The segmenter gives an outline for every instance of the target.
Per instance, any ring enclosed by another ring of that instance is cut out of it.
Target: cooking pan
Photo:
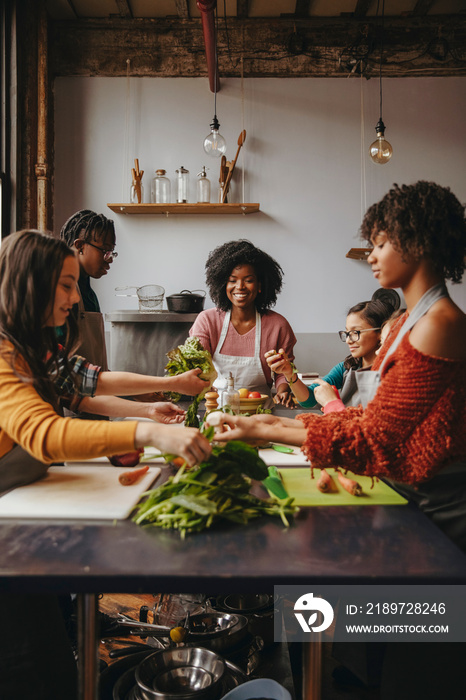
[[[205,301],[205,291],[201,290],[195,290],[192,292],[188,290],[182,290],[180,293],[167,296],[166,298],[168,310],[172,312],[183,313],[198,313],[203,310]]]

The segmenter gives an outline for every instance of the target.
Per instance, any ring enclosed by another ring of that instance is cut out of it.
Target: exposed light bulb
[[[219,158],[226,153],[226,142],[223,136],[219,132],[220,125],[215,114],[210,126],[211,130],[210,134],[205,138],[203,146],[205,153],[211,157]]]
[[[384,137],[385,126],[381,118],[375,127],[377,136],[377,139],[370,145],[370,156],[374,163],[379,164],[384,164],[388,162],[392,156],[393,150],[391,145]]]

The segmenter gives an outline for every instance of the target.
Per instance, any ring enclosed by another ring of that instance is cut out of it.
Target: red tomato
[[[259,392],[254,391],[248,393],[248,398],[253,399],[261,398],[261,393]]]

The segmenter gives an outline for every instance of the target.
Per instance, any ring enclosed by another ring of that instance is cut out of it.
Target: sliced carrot
[[[325,469],[321,469],[321,473],[317,485],[318,490],[324,493],[328,493],[337,492],[338,490],[334,481],[332,477],[328,473]]]
[[[138,481],[140,477],[147,473],[149,469],[149,465],[142,466],[144,467],[123,472],[119,476],[119,483],[125,486],[134,484]]]
[[[356,481],[345,476],[338,470],[338,479],[342,487],[350,493],[351,495],[358,496],[362,495],[363,491],[361,485]]]

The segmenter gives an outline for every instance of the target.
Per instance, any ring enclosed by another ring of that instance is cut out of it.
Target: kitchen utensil
[[[181,647],[158,651],[142,660],[135,672],[136,682],[144,697],[156,700],[180,700],[180,693],[185,700],[209,700],[215,697],[225,670],[224,660],[214,652],[200,647]]]
[[[294,449],[285,445],[277,444],[273,443],[269,442],[271,443],[260,444],[260,449],[272,449],[278,452],[286,454],[294,454]]]
[[[107,520],[124,519],[128,517],[139,500],[142,493],[148,489],[162,470],[158,467],[153,467],[137,482],[131,486],[123,487],[118,480],[119,475],[128,469],[124,467],[113,467],[107,460],[107,464],[70,462],[68,466],[51,466],[44,478],[30,484],[17,488],[2,496],[0,500],[0,518],[23,518]]]
[[[301,506],[344,506],[348,505],[356,506],[393,505],[405,505],[408,501],[382,481],[376,481],[373,485],[371,477],[356,475],[349,472],[345,475],[355,480],[362,486],[363,496],[354,496],[347,492],[338,482],[336,478],[334,480],[338,487],[338,491],[334,493],[321,493],[316,486],[320,475],[320,469],[314,468],[314,478],[310,479],[310,471],[308,466],[307,468],[282,468],[281,473],[284,486],[290,496],[294,498],[294,505]],[[329,475],[334,476],[334,469],[328,469]]]
[[[282,480],[280,473],[275,466],[269,466],[268,469],[269,476],[261,482],[267,489],[272,494],[280,499],[288,498],[289,495],[284,486]]]
[[[140,287],[133,286],[119,287],[115,288],[115,291],[123,291],[132,289],[136,289],[136,295],[132,294],[118,294],[115,296],[120,296],[137,297],[139,301],[139,311],[151,312],[155,312],[162,309],[162,307],[165,290],[161,285],[145,285]]]
[[[168,310],[172,312],[183,313],[198,313],[203,310],[205,301],[205,291],[201,290],[196,290],[192,291],[186,290],[182,290],[180,293],[167,296],[166,298]]]
[[[240,134],[238,138],[238,147],[236,155],[230,166],[226,181],[223,190],[223,196],[222,203],[225,203],[228,192],[229,187],[234,169],[239,155],[240,150],[246,139],[246,130],[243,130]]]
[[[139,170],[139,162],[137,158],[134,161],[135,166],[132,170],[132,175],[133,183],[132,190],[134,187],[134,194],[131,195],[131,200],[135,199],[138,201],[132,203],[142,203],[143,199],[142,191],[143,192],[141,180],[144,172]]]

